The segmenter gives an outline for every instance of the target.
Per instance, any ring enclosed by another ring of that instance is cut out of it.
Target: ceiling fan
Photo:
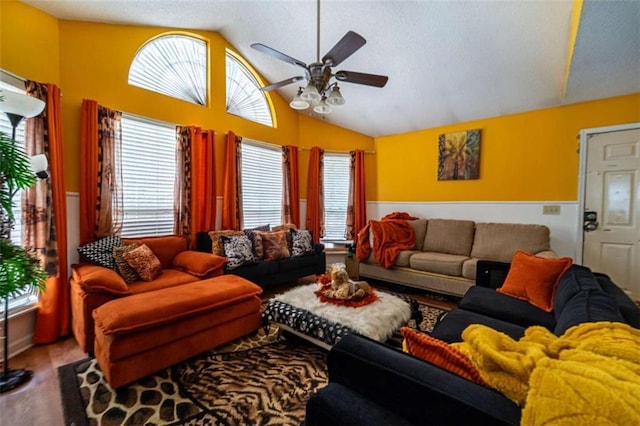
[[[338,81],[378,87],[384,87],[388,80],[387,76],[342,70],[334,72],[332,68],[337,66],[366,44],[366,40],[354,31],[348,31],[327,54],[320,59],[320,0],[317,0],[317,41],[316,62],[308,64],[260,43],[251,44],[252,48],[286,62],[300,67],[305,70],[305,75],[292,77],[266,86],[259,90],[264,91],[270,91],[303,80],[307,80],[307,86],[299,89],[298,93],[290,103],[291,108],[300,110],[308,108],[312,102],[320,102],[313,108],[316,112],[325,114],[331,112],[330,105],[343,105],[345,101],[340,92]]]

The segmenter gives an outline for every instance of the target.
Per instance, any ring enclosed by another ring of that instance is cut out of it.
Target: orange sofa
[[[181,285],[221,275],[226,259],[212,254],[188,250],[187,238],[180,236],[163,236],[132,239],[122,239],[126,244],[137,243],[147,245],[159,260],[162,266],[162,273],[152,281],[137,281],[128,285],[117,272],[108,268],[87,263],[76,264],[72,265],[72,276],[70,280],[72,319],[72,330],[77,341],[84,352],[93,353],[95,336],[93,314],[95,309],[112,300]]]

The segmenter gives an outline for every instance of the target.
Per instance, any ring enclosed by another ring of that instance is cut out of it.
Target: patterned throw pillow
[[[223,236],[222,238],[224,250],[227,260],[226,269],[231,270],[235,269],[243,265],[248,264],[255,263],[256,260],[252,250],[252,246],[250,241],[247,236],[243,234],[240,236]]]
[[[132,244],[126,245],[119,247],[115,247],[113,250],[113,255],[115,260],[116,266],[116,270],[128,285],[141,279],[135,269],[130,266],[124,258],[124,254],[139,247],[140,244],[134,243]]]
[[[287,235],[286,233],[287,238],[288,248],[291,253],[292,249],[292,235],[290,231],[294,229],[296,229],[296,225],[291,223],[287,223],[289,224],[284,224],[273,227],[272,227],[271,231],[287,231]]]
[[[96,241],[84,245],[77,248],[78,253],[87,261],[94,264],[116,270],[116,265],[113,253],[113,249],[124,245],[119,236],[114,234],[102,238]]]
[[[243,231],[227,230],[222,230],[218,231],[211,231],[208,233],[211,239],[212,243],[212,254],[220,256],[225,256],[225,253],[223,245],[222,237],[231,236],[240,236],[245,235]]]
[[[291,229],[292,237],[292,250],[291,257],[298,257],[314,253],[312,238],[311,234],[309,230],[301,230]]]
[[[140,276],[144,281],[151,281],[157,277],[162,271],[162,266],[159,260],[147,245],[143,244],[142,245],[130,251],[123,254],[123,256],[126,261]]]
[[[265,232],[261,233],[264,255],[264,259],[268,261],[276,260],[290,257],[290,252],[287,240],[287,235],[290,235],[290,231],[284,231],[270,232]]]
[[[264,256],[262,242],[259,232],[268,232],[270,229],[270,225],[269,224],[249,229],[245,229],[243,232],[247,235],[252,244],[254,256],[255,256],[257,260],[262,260]]]

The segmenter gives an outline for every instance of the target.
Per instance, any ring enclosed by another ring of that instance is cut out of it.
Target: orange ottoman
[[[255,331],[260,327],[261,287],[235,275],[222,275],[214,278],[116,299],[104,304],[93,311],[95,326],[95,356],[107,381],[114,389],[184,360],[204,351]]]

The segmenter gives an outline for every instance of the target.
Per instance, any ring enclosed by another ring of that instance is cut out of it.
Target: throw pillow
[[[116,270],[126,283],[130,284],[141,279],[135,269],[130,266],[124,258],[124,254],[139,247],[139,244],[136,243],[132,244],[126,245],[119,247],[115,247],[113,250],[113,257],[114,257],[117,269]]]
[[[290,235],[290,232],[282,230],[284,231],[268,232],[262,232],[261,235],[264,253],[264,260],[271,261],[290,257],[289,245],[287,241],[287,235]]]
[[[261,233],[260,231],[251,231],[251,235],[249,237],[250,241],[252,242],[253,252],[257,260],[262,260],[264,257],[264,252],[262,240]]]
[[[197,277],[203,277],[208,276],[217,270],[221,270],[227,261],[226,258],[208,253],[187,250],[176,255],[172,261],[172,266],[180,270],[188,273]]]
[[[239,236],[223,236],[222,238],[224,250],[227,260],[226,269],[231,270],[235,269],[243,265],[248,264],[255,263],[256,260],[252,250],[252,246],[247,236],[243,234]]]
[[[162,266],[159,260],[147,245],[143,244],[138,247],[130,251],[123,254],[123,256],[126,261],[140,276],[145,281],[151,281],[161,274],[162,270]]]
[[[298,257],[314,253],[314,249],[312,239],[311,232],[307,230],[301,230],[291,229],[292,239],[292,248],[291,257]]]
[[[445,342],[420,332],[408,327],[402,327],[401,331],[404,338],[403,345],[403,350],[416,357],[424,360],[443,369],[481,385],[486,386],[485,382],[481,377],[479,372],[468,357],[452,346]]]
[[[115,270],[117,270],[117,268],[113,254],[113,249],[124,245],[119,236],[114,234],[102,238],[96,241],[81,246],[77,248],[78,253],[88,262]]]
[[[211,231],[208,233],[211,239],[212,243],[212,254],[220,256],[225,256],[223,244],[222,237],[229,236],[239,236],[244,235],[244,231],[226,230],[220,230],[218,231]]]
[[[559,258],[544,258],[522,251],[517,251],[513,257],[509,271],[503,285],[495,291],[526,301],[547,312],[552,312],[556,290],[560,279],[564,272],[572,266],[572,259],[567,257]]]
[[[292,235],[290,231],[294,229],[297,229],[295,224],[289,223],[288,224],[284,224],[276,226],[271,229],[273,231],[287,231],[286,237],[287,237],[288,248],[291,253],[292,251]]]

